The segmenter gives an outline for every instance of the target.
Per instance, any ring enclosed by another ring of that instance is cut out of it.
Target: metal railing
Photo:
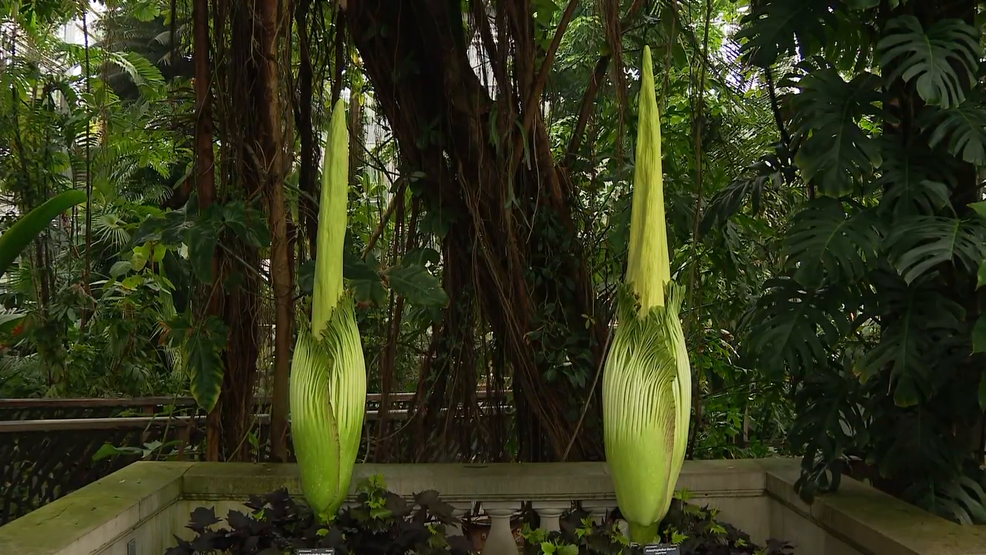
[[[0,399],[0,526],[14,519],[111,473],[141,458],[180,460],[203,460],[201,446],[206,438],[205,417],[191,397],[146,397],[113,399]],[[264,460],[270,419],[268,398],[257,397],[250,432],[255,440],[250,448],[252,460]],[[405,422],[412,413],[413,393],[399,393],[391,395],[388,419],[395,422]],[[382,398],[381,394],[368,394],[363,438],[375,437]],[[481,408],[488,408],[497,402],[485,393],[477,393]],[[111,456],[95,456],[108,445]],[[289,460],[293,460],[293,449],[288,436]],[[369,447],[365,443],[361,449],[364,459]]]

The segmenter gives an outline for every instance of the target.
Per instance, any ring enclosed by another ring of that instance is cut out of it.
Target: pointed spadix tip
[[[330,121],[330,138],[339,136],[348,137],[346,110],[346,105],[344,100],[340,97],[336,102],[333,108]]]
[[[654,88],[653,66],[652,63],[651,51],[649,45],[645,45],[643,50],[642,71],[642,84],[650,89]]]

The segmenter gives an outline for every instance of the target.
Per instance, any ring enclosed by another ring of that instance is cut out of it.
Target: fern
[[[982,55],[977,29],[958,19],[941,20],[925,31],[916,17],[907,15],[894,18],[887,25],[884,36],[877,45],[879,63],[889,83],[901,77],[906,83],[916,78],[916,91],[925,102],[946,109],[959,105],[965,100],[965,88],[976,82],[975,75],[978,69],[978,60]],[[961,68],[961,74],[955,68]]]
[[[113,52],[108,54],[108,61],[117,66],[130,76],[134,83],[139,86],[146,85],[160,85],[164,81],[160,70],[152,64],[144,57],[134,52]]]
[[[829,198],[819,198],[809,203],[807,207],[796,215],[784,243],[783,253],[788,259],[788,268],[794,271],[794,280],[810,289],[817,289],[825,283],[851,282],[860,278],[867,272],[867,262],[876,258],[881,236],[877,226],[878,222],[869,211],[860,211],[854,214],[847,214],[839,201]]]
[[[703,236],[714,227],[722,226],[735,214],[739,211],[749,197],[752,213],[756,214],[760,212],[761,203],[768,190],[780,187],[786,179],[784,173],[789,167],[784,165],[776,154],[767,154],[751,167],[748,174],[739,176],[713,196],[701,222],[700,230]]]

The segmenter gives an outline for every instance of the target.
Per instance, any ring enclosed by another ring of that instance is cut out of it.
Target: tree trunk
[[[213,124],[210,100],[210,85],[211,75],[209,55],[209,0],[195,0],[192,7],[193,31],[194,86],[196,97],[195,174],[198,196],[198,205],[200,213],[205,212],[215,200],[216,194],[213,143]],[[222,428],[220,403],[217,404],[207,417],[207,441],[206,456],[208,461],[219,461]],[[206,306],[206,317],[219,316],[221,299],[215,284],[219,276],[218,254],[214,252],[212,264],[213,281],[203,292],[207,299]]]
[[[314,79],[310,43],[310,37],[307,17],[312,5],[311,0],[299,0],[294,13],[298,37],[299,61],[298,78],[299,100],[296,106],[296,125],[299,133],[300,149],[299,184],[300,192],[298,215],[302,227],[308,240],[308,257],[313,260],[316,254],[317,232],[318,198],[316,183],[318,168],[319,150],[314,129],[315,124],[311,107],[315,101],[313,83]]]
[[[222,154],[223,199],[241,201],[252,207],[263,198],[270,204],[270,224],[272,235],[271,274],[275,291],[276,355],[273,419],[281,430],[275,431],[274,442],[282,441],[286,434],[286,389],[292,319],[290,301],[293,277],[287,239],[287,222],[283,185],[285,167],[281,95],[278,78],[279,65],[283,57],[277,54],[277,23],[280,19],[277,0],[253,0],[246,2],[214,0],[213,25],[217,57],[225,62],[214,69],[217,77],[213,80],[223,101],[218,105]],[[221,238],[222,250],[231,254],[222,258],[215,284],[222,297],[222,317],[230,331],[223,357],[225,369],[219,403],[222,457],[227,460],[249,460],[251,456],[249,438],[254,420],[253,399],[260,348],[261,264],[260,251],[254,241],[227,230]]]
[[[492,329],[497,347],[511,370],[520,434],[521,459],[535,460],[559,459],[576,431],[576,421],[601,352],[607,318],[597,309],[570,210],[571,195],[561,171],[556,170],[538,103],[526,114],[524,105],[537,88],[537,55],[530,12],[505,1],[496,5],[501,45],[486,44],[496,81],[498,119],[493,117],[493,99],[472,68],[461,26],[461,4],[432,0],[390,2],[372,0],[349,4],[349,28],[383,110],[398,141],[406,168],[423,172],[425,209],[452,217],[453,226],[467,235],[452,231],[444,238],[445,273],[454,272],[461,284],[445,283],[452,301],[435,340],[446,341],[453,337],[472,343],[450,319],[454,310],[469,310],[470,303],[456,296],[467,292],[466,283],[480,291],[478,309]],[[579,433],[571,458],[601,458],[601,436]],[[430,371],[452,371],[451,385],[475,383],[476,365],[451,363],[442,369],[429,360]],[[530,132],[518,139],[516,121],[531,121]],[[513,64],[507,63],[503,33],[513,48]],[[441,390],[446,386],[434,374],[424,378]],[[592,317],[597,324],[587,331],[584,317]],[[585,352],[587,360],[566,356]],[[590,376],[576,386],[578,374]],[[475,401],[462,396],[464,407]],[[517,140],[523,153],[511,148]]]
[[[259,111],[257,143],[261,145],[267,163],[264,187],[268,202],[268,219],[271,232],[271,278],[274,292],[275,310],[274,370],[271,417],[271,460],[287,462],[288,395],[293,317],[292,254],[288,248],[287,229],[288,215],[283,183],[285,168],[279,75],[278,37],[282,35],[277,19],[281,8],[279,0],[261,0],[259,14],[260,24],[257,28],[261,36],[260,45],[263,58],[258,78],[263,84],[256,107]]]

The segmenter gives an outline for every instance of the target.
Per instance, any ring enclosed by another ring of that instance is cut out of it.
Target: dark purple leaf
[[[192,530],[201,533],[208,527],[221,521],[216,516],[214,507],[207,508],[203,507],[199,507],[192,511],[190,522],[187,527]]]

